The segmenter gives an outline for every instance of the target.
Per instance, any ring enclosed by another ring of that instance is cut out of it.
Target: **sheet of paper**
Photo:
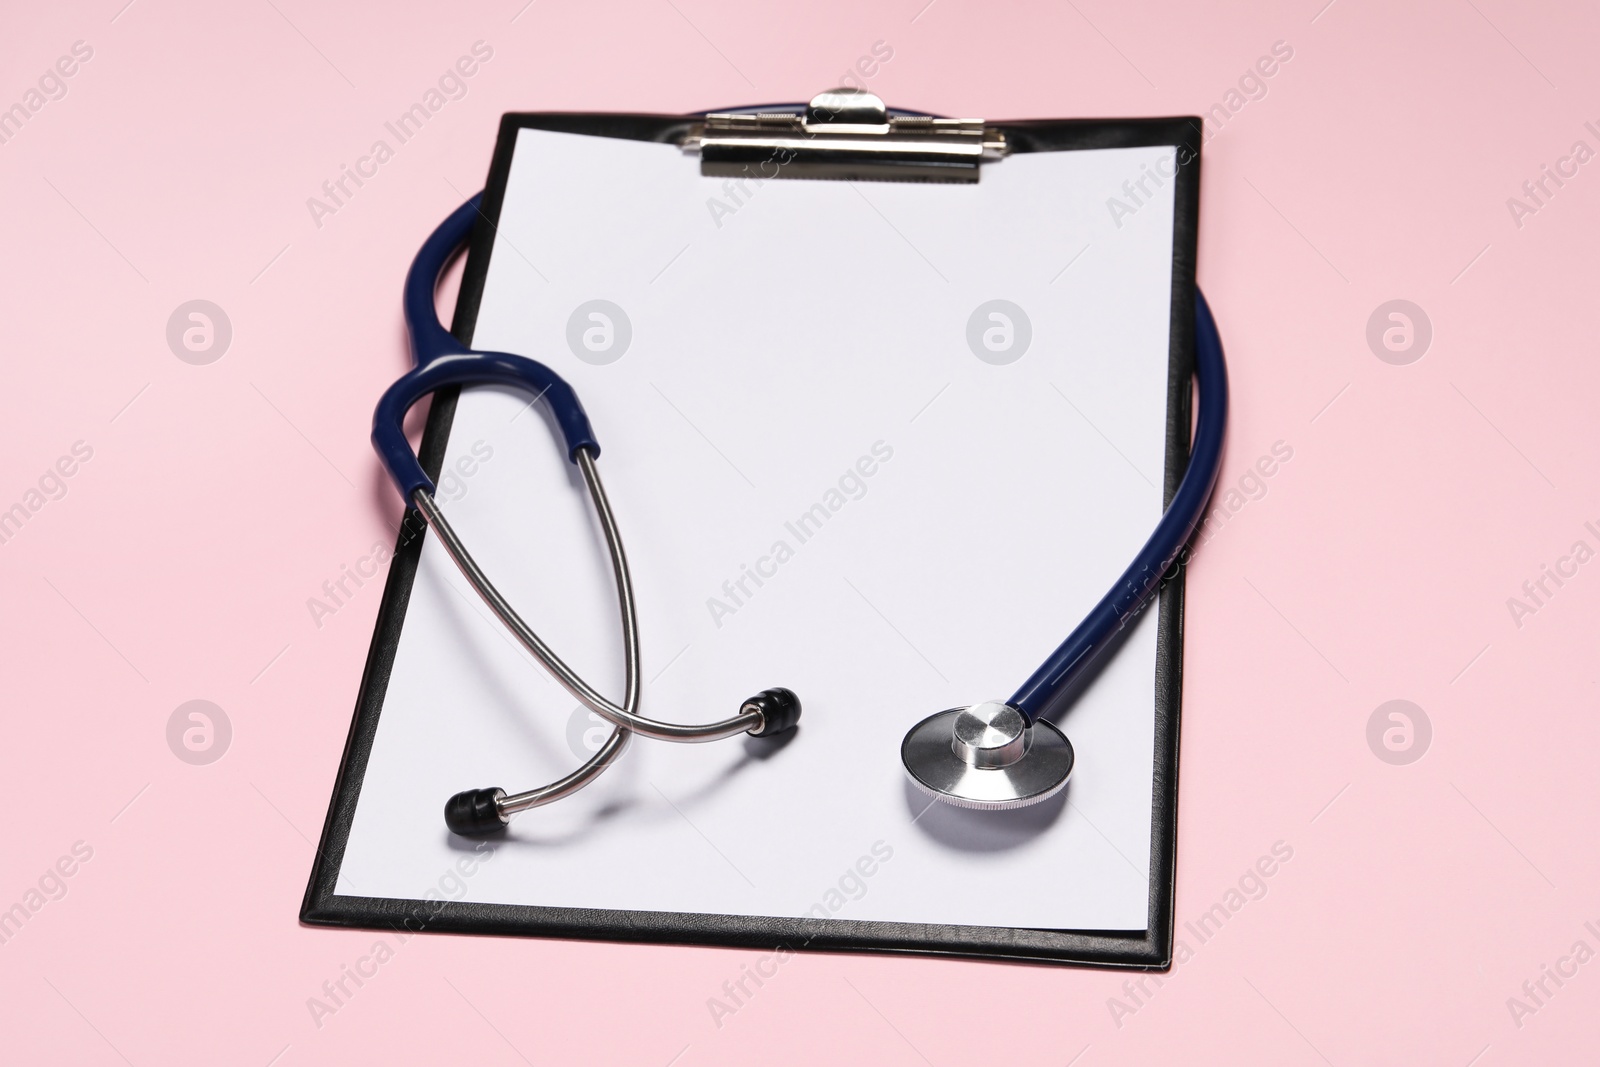
[[[1155,612],[1145,612],[1120,651],[1061,722],[1077,749],[1077,770],[1062,800],[1017,812],[979,813],[935,805],[908,785],[897,755],[906,728],[937,710],[1009,696],[1102,595],[1161,514],[1173,218],[1170,172],[1171,147],[1022,154],[987,166],[976,186],[709,179],[673,146],[523,130],[518,141],[473,343],[546,361],[580,393],[604,452],[599,462],[633,566],[643,644],[646,715],[685,722],[725,718],[758,690],[782,684],[801,695],[805,718],[792,742],[777,748],[744,737],[700,746],[635,740],[625,758],[593,787],[556,805],[522,814],[471,878],[440,879],[471,844],[445,831],[443,801],[466,787],[530,788],[570,772],[605,734],[495,623],[430,535],[423,554],[337,887],[340,894],[416,899],[433,890],[473,902],[1038,928],[1142,930],[1146,927],[1152,798]],[[610,566],[579,478],[541,407],[510,391],[468,390],[456,410],[440,497],[474,554],[534,628],[602,690],[622,698],[621,642]],[[1113,219],[1106,201],[1144,178],[1135,212]]]

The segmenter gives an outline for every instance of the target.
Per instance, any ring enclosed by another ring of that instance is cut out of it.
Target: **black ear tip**
[[[498,801],[505,796],[504,790],[497,787],[464,791],[453,796],[445,804],[445,820],[448,827],[453,833],[465,836],[479,836],[505,829],[508,821],[499,811]]]
[[[745,702],[741,710],[755,709],[762,713],[763,719],[761,726],[747,731],[751,736],[770,737],[792,730],[799,722],[801,715],[801,702],[793,691],[781,687],[766,690]]]

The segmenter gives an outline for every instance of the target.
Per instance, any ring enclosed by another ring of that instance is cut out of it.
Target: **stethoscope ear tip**
[[[796,694],[787,688],[778,687],[766,690],[746,701],[741,707],[741,713],[755,711],[761,715],[761,723],[747,731],[751,736],[765,738],[788,732],[796,727],[801,717],[801,704]]]
[[[445,807],[445,821],[450,831],[461,836],[481,836],[505,829],[510,819],[500,811],[499,802],[506,797],[506,792],[498,787],[463,791],[451,797]]]

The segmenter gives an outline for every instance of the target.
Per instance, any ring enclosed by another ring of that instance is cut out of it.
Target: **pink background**
[[[0,509],[17,502],[80,439],[94,455],[0,550],[5,723],[0,910],[18,901],[79,840],[94,854],[0,951],[0,1045],[8,1062],[301,1064],[398,1062],[867,1063],[1538,1063],[1594,1059],[1600,963],[1591,960],[1536,1005],[1520,988],[1600,928],[1595,634],[1600,565],[1585,567],[1518,628],[1505,602],[1600,520],[1594,409],[1599,162],[1587,165],[1519,228],[1505,202],[1600,124],[1594,9],[1503,0],[1185,4],[838,3],[779,9],[702,0],[588,6],[551,0],[332,8],[299,0],[240,4],[112,0],[14,8],[0,34],[0,107],[11,103],[79,39],[94,56],[0,151],[6,226]],[[320,1027],[305,1003],[379,935],[300,928],[296,920],[381,596],[373,583],[317,630],[304,602],[388,532],[399,511],[366,438],[372,402],[407,363],[398,305],[403,270],[426,231],[484,179],[499,113],[514,109],[677,110],[802,98],[833,83],[879,40],[895,53],[867,84],[894,104],[989,118],[1203,113],[1279,40],[1294,54],[1206,145],[1200,273],[1229,347],[1235,403],[1224,486],[1282,440],[1295,454],[1199,554],[1190,575],[1177,911],[1192,958],[1133,998],[1126,973],[900,958],[800,955],[718,1028],[706,1006],[759,952],[443,936],[413,938]],[[314,226],[306,202],[479,39],[495,56],[338,214]],[[195,297],[217,302],[233,322],[232,347],[207,367],[179,362],[164,339],[172,309]],[[1430,350],[1406,367],[1380,362],[1364,339],[1369,314],[1396,297],[1420,304],[1434,327]],[[235,736],[220,762],[191,767],[167,749],[166,720],[191,698],[225,708]],[[1434,727],[1424,758],[1395,767],[1368,749],[1368,716],[1392,698],[1419,704]],[[1184,931],[1280,840],[1294,857],[1204,945]],[[1539,1009],[1513,1019],[1510,996]]]

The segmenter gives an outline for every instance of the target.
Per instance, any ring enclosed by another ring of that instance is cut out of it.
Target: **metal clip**
[[[948,119],[919,116],[891,116],[881,98],[862,90],[841,87],[816,95],[803,113],[712,113],[689,131],[681,145],[686,152],[700,154],[702,175],[744,177],[759,180],[781,177],[948,182],[976,182],[979,178],[980,162],[1001,159],[1009,152],[1004,133],[977,119]]]

